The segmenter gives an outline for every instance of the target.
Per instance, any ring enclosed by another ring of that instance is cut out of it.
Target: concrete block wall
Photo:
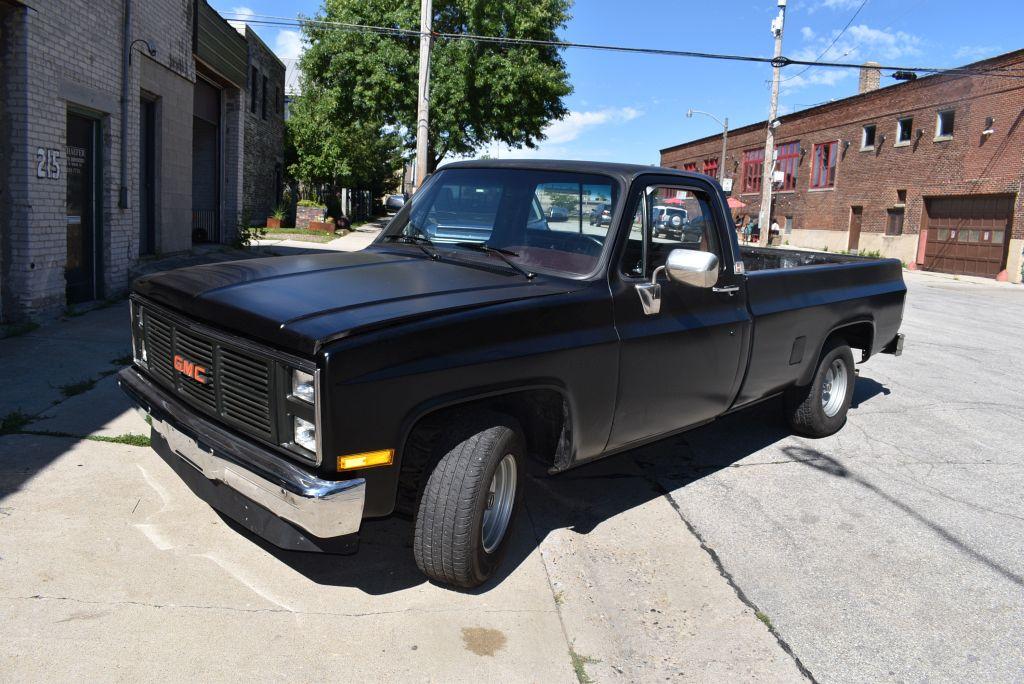
[[[123,0],[54,0],[44,3],[33,3],[34,9],[15,7],[4,18],[4,91],[6,128],[0,134],[5,139],[7,204],[4,244],[3,315],[6,320],[45,315],[64,308],[66,284],[64,274],[67,254],[66,185],[64,178],[36,178],[36,148],[55,149],[63,154],[66,144],[66,120],[69,109],[96,118],[101,130],[101,257],[104,269],[103,296],[112,296],[126,289],[128,269],[138,257],[138,130],[141,62],[152,59],[135,49],[128,87],[128,208],[118,207],[120,185]],[[187,0],[155,0],[144,3],[136,1],[131,35],[147,40],[158,50],[154,61],[181,80],[194,81],[195,75],[191,51],[191,3]],[[171,95],[181,97],[181,87]]]

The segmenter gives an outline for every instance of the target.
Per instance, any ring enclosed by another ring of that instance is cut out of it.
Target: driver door
[[[676,178],[665,184],[651,183],[635,195],[631,223],[619,265],[611,268],[610,284],[613,296],[616,327],[620,337],[620,370],[616,411],[607,449],[619,448],[682,429],[717,417],[731,405],[741,379],[740,363],[751,327],[741,277],[734,275],[731,243],[726,241],[723,208],[709,186],[671,184]],[[718,278],[713,288],[702,288],[669,281],[661,270],[657,280],[661,287],[660,312],[648,313],[635,286],[650,282],[655,269],[664,265],[672,249],[692,249],[714,253],[718,259]],[[654,237],[653,210],[654,205],[685,208],[687,217],[684,233],[690,238]]]

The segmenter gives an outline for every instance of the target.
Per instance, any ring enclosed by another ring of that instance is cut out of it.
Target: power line
[[[553,47],[559,49],[584,49],[613,52],[755,63],[785,66],[795,65],[861,69],[862,64],[791,59],[783,56],[778,58],[743,55],[622,46],[617,45],[491,36],[466,33],[431,32],[433,39],[462,40],[484,44],[525,47]],[[225,14],[237,16],[239,21],[254,25],[296,27],[312,26],[321,29],[414,38],[420,38],[420,30],[311,19],[242,14],[226,12]],[[994,76],[1024,79],[1024,70],[1010,67],[999,67],[988,70],[978,70],[959,68],[880,65],[874,68],[888,71],[905,70],[932,74]]]
[[[825,56],[832,47],[836,44],[839,39],[849,28],[853,22],[866,5],[869,0],[863,0],[844,27],[839,32],[822,52],[813,60],[816,62]],[[783,79],[784,82],[797,78],[810,69],[812,66],[806,66],[805,68],[793,76]]]

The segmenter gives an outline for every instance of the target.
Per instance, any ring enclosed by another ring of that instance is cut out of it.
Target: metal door
[[[1008,243],[1012,226],[1014,196],[958,196],[926,199],[927,227],[924,269],[950,273],[994,277],[1005,268]]]
[[[863,207],[859,206],[852,206],[850,214],[849,227],[848,250],[853,251],[859,249],[859,239],[862,225]]]

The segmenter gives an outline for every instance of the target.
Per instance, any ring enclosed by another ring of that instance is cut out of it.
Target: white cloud
[[[861,4],[861,0],[818,0],[808,4],[807,10],[812,13],[820,9],[845,10],[857,9]]]
[[[255,12],[251,8],[244,6],[237,6],[232,8],[228,13],[232,18],[228,20],[228,23],[239,32],[244,34],[245,30],[246,22],[254,16]]]
[[[959,47],[953,54],[954,59],[961,60],[978,60],[998,54],[1002,51],[999,46],[987,46],[979,45],[975,46],[967,45]]]
[[[594,127],[614,123],[622,123],[630,121],[642,116],[643,112],[633,107],[624,107],[620,108],[607,108],[591,111],[572,111],[564,119],[553,122],[546,127],[544,131],[545,142],[556,145],[561,144],[575,140],[585,131]]]
[[[826,35],[818,35],[811,30],[801,31],[805,41],[804,45],[793,53],[792,57],[798,60],[858,63],[872,60],[890,63],[922,54],[923,40],[918,36],[902,31],[873,28],[865,24],[851,25],[841,36],[837,29]],[[830,68],[820,67],[807,70],[799,76],[792,75],[801,71],[804,67],[790,67],[788,77],[784,70],[782,88],[788,92],[811,86],[835,86],[856,73],[853,69]],[[836,44],[830,46],[834,39]]]
[[[612,150],[602,147],[594,147],[588,146],[582,149],[578,146],[568,145],[588,132],[603,126],[618,125],[632,121],[644,115],[642,110],[629,106],[617,108],[607,108],[585,111],[572,111],[562,120],[552,122],[544,130],[545,139],[538,141],[538,148],[513,148],[495,144],[480,153],[503,159],[540,158],[602,160],[611,160],[614,156]]]
[[[809,26],[805,26],[801,28],[801,34],[805,41],[809,41],[814,39],[816,35],[814,31]]]
[[[288,59],[297,58],[301,55],[303,47],[302,42],[302,37],[299,31],[285,29],[278,32],[274,40],[274,51],[281,60]]]

